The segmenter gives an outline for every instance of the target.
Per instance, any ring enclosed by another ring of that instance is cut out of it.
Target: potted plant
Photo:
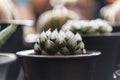
[[[98,50],[102,52],[102,54],[98,59],[96,64],[95,71],[94,80],[112,80],[112,75],[116,67],[116,63],[117,57],[119,53],[120,39],[120,34],[119,32],[115,32],[115,31],[119,31],[115,28],[113,28],[114,32],[113,33],[112,30],[112,26],[107,23],[107,22],[103,20],[98,19],[96,20],[87,20],[77,21],[79,20],[70,21],[63,26],[63,29],[66,30],[70,30],[75,33],[79,33],[82,34],[83,40],[86,45],[86,49],[91,50]]]
[[[20,40],[21,37],[21,41],[22,39],[21,35],[20,37],[21,32],[21,28],[19,24],[19,27],[18,24],[6,21],[0,21],[0,27],[1,25],[0,32],[0,53],[5,53],[3,54],[10,53],[14,53],[18,51],[19,50],[17,49],[22,50],[20,49],[22,44],[19,44],[22,42],[16,42]],[[4,77],[6,77],[5,80],[16,80],[19,72],[20,64],[20,62],[19,64],[17,59],[16,62],[15,62],[11,64],[8,65],[10,66],[6,68],[7,70],[6,74],[7,73],[8,74]],[[15,37],[18,36],[19,38]],[[3,75],[5,75],[4,73]],[[1,69],[2,71],[2,68]]]
[[[5,53],[3,54],[9,53],[13,53],[15,54],[16,52],[24,49],[23,43],[22,39],[23,41],[23,35],[22,37],[23,31],[23,26],[26,25],[32,25],[32,21],[24,20],[25,21],[15,20],[11,20],[9,21],[0,21],[0,53]],[[14,63],[9,65],[7,72],[6,80],[16,80],[18,76],[21,64],[19,63],[19,59],[17,59],[15,63],[14,61]]]
[[[15,61],[16,61],[17,57],[15,54],[11,53],[5,53],[7,54],[3,53],[0,53],[0,79],[2,80],[6,80],[7,79],[8,69],[9,65]]]
[[[84,44],[80,35],[78,34],[74,34],[70,31],[65,32],[61,31],[54,30],[52,33],[50,29],[49,30],[45,32],[43,31],[35,44],[34,49],[35,50],[29,50],[17,52],[17,54],[21,60],[23,65],[24,75],[24,80],[91,80],[93,79],[95,63],[97,58],[101,53],[96,51],[92,52],[86,52],[85,47],[84,49]]]

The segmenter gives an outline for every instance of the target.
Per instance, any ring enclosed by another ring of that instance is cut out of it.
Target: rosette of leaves
[[[43,31],[40,35],[36,43],[35,44],[34,49],[36,53],[36,54],[41,55],[41,54],[44,55],[44,54],[47,55],[60,55],[58,54],[63,55],[68,55],[81,54],[85,54],[86,52],[84,46],[84,44],[80,35],[81,34],[75,33],[77,34],[74,34],[70,31],[64,32],[60,30],[59,33],[56,28],[52,33],[50,29],[45,32]]]
[[[40,32],[44,31],[42,30],[47,31],[50,27],[52,31],[56,29],[56,27],[59,31],[61,29],[62,25],[63,25],[68,21],[66,20],[73,19],[79,19],[79,18],[78,14],[73,11],[68,9],[63,6],[56,6],[51,10],[47,11],[42,14],[41,15],[39,18],[38,23],[38,27],[37,25],[39,32]]]
[[[107,21],[99,19],[95,19],[97,20],[70,20],[65,24],[62,26],[62,30],[65,31],[69,30],[75,33],[86,34],[99,34],[108,33],[112,32],[112,27]]]

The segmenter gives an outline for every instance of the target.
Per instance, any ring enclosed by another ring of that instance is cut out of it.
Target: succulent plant
[[[56,28],[52,33],[50,28],[49,31],[48,29],[45,33],[44,31],[42,32],[37,40],[37,42],[35,44],[34,49],[36,53],[36,54],[41,55],[42,53],[42,55],[46,54],[51,55],[60,55],[58,54],[67,55],[81,54],[85,54],[86,52],[85,47],[84,49],[84,44],[80,35],[81,34],[75,33],[77,34],[73,34],[71,31],[63,32],[61,29],[58,33],[58,31]]]
[[[42,32],[43,30],[47,31],[50,27],[52,31],[56,29],[56,27],[59,31],[61,29],[62,25],[66,23],[68,21],[66,20],[73,19],[79,19],[79,18],[78,14],[73,11],[68,9],[63,6],[58,6],[54,8],[52,9],[54,10],[50,10],[45,12],[39,17],[38,26],[37,25],[39,32]]]
[[[110,24],[109,25],[107,21],[99,19],[95,19],[97,20],[70,20],[65,24],[62,26],[62,30],[65,31],[70,30],[75,33],[77,33],[77,32],[81,34],[95,34],[110,33],[112,30],[112,26]]]

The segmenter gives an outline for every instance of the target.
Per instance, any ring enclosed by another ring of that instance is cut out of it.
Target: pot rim
[[[34,55],[35,53],[33,49],[32,50],[28,50],[20,51],[16,53],[19,57],[25,57],[34,58],[32,57],[37,58],[77,58],[82,57],[80,58],[89,57],[98,56],[102,53],[101,52],[97,51],[88,51],[86,52],[90,54],[88,54],[74,55],[58,55],[60,56],[56,55]]]
[[[0,58],[1,56],[4,57],[8,57],[10,59],[2,62],[0,62],[0,65],[7,64],[13,62],[17,59],[17,56],[15,54],[11,53],[0,53]]]
[[[35,23],[34,22],[33,20],[9,20],[7,21],[0,21],[0,24],[16,24],[22,26],[31,26]]]
[[[84,34],[80,36],[85,37],[107,37],[116,36],[120,36],[120,32],[113,32],[109,33],[99,34],[86,34],[84,36]]]

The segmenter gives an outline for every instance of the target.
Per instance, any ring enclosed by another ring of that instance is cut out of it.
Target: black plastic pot
[[[26,51],[22,51],[17,53],[17,54],[20,58],[23,64],[24,76],[24,80],[92,80],[94,74],[94,70],[95,64],[97,57],[102,53],[98,52],[87,52],[90,54],[83,55],[79,55],[63,56],[57,56],[41,55],[34,55],[34,51],[32,50],[28,50]]]
[[[120,69],[119,68],[119,66],[118,66],[120,63],[120,49],[119,52],[116,63],[116,70]],[[120,26],[113,26],[113,32],[120,32]],[[120,45],[119,46],[120,48]]]
[[[98,59],[95,70],[95,75],[93,80],[110,80],[114,79],[112,77],[114,70],[115,72],[117,57],[119,53],[120,55],[119,51],[120,53],[120,35],[119,31],[117,34],[117,32],[113,32],[113,33],[106,34],[96,35],[89,35],[83,36],[83,42],[85,43],[86,47],[86,49],[91,50],[98,50],[102,52],[102,54]]]
[[[0,53],[0,80],[6,80],[8,76],[8,66],[12,63],[17,59],[17,56],[15,54],[7,53],[8,54],[4,53]]]

